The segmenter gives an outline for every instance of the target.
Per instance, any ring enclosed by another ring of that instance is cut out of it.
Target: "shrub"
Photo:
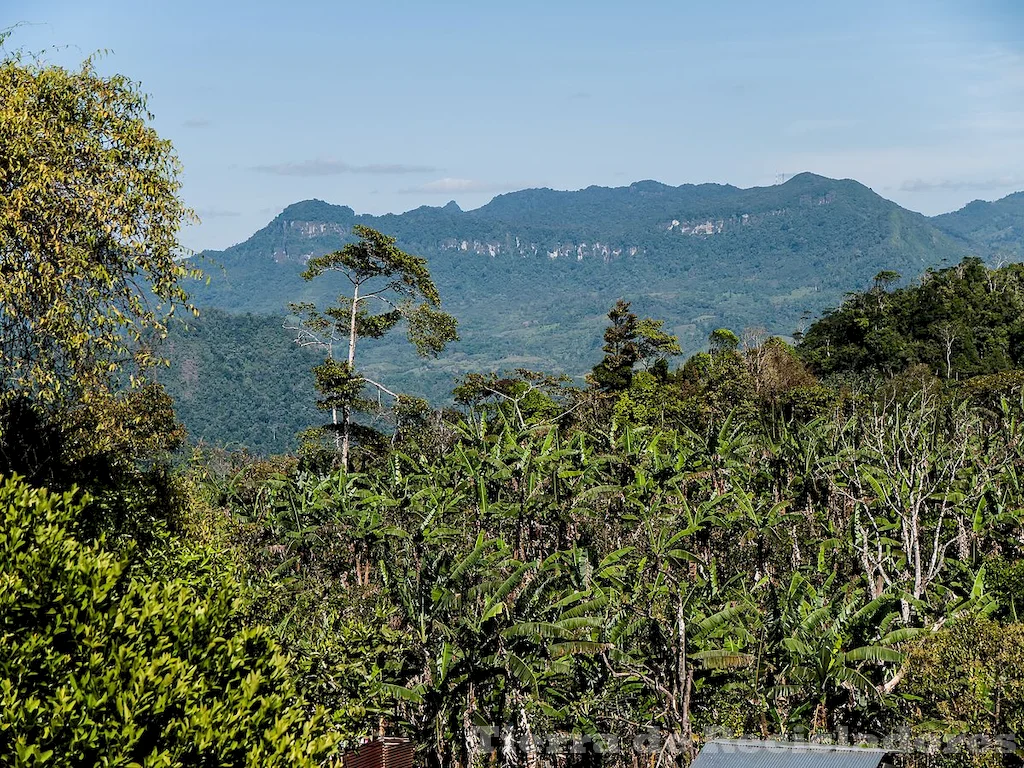
[[[59,495],[30,487],[15,476],[0,483],[0,764],[41,765],[56,761],[65,765],[152,766],[310,766],[320,764],[333,752],[335,739],[327,734],[319,714],[308,717],[287,670],[285,659],[265,629],[242,627],[234,588],[200,566],[188,576],[148,583],[133,577],[126,562],[105,549],[103,540],[82,542],[70,532],[84,502],[73,491]]]

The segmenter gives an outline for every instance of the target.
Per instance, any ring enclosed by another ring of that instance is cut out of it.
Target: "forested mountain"
[[[471,372],[527,367],[580,376],[599,358],[600,332],[608,308],[621,296],[631,300],[636,311],[665,320],[665,330],[679,337],[685,355],[703,349],[710,332],[722,326],[737,331],[758,326],[788,337],[811,317],[839,304],[846,292],[866,289],[877,272],[890,269],[911,280],[929,267],[953,264],[971,254],[992,255],[987,237],[1013,209],[1012,199],[931,219],[906,210],[853,180],[835,180],[805,173],[777,186],[747,189],[711,184],[672,187],[648,180],[620,188],[591,187],[574,193],[539,189],[501,195],[479,209],[464,212],[455,204],[375,217],[317,200],[293,204],[245,242],[197,260],[210,277],[210,285],[195,284],[195,299],[202,308],[267,315],[261,320],[218,314],[197,321],[200,329],[217,326],[216,343],[238,357],[232,363],[203,351],[203,342],[178,335],[169,351],[175,365],[163,376],[191,433],[208,439],[239,441],[265,451],[292,447],[292,433],[308,424],[309,404],[286,396],[283,410],[267,394],[287,379],[289,392],[306,385],[294,381],[308,376],[308,366],[290,367],[267,344],[291,301],[328,299],[345,286],[303,282],[300,275],[306,261],[351,241],[353,224],[363,224],[395,236],[400,247],[426,258],[445,305],[460,321],[460,338],[439,361],[423,362],[400,346],[386,341],[366,349],[365,368],[401,390],[440,402],[447,400],[454,377]],[[237,371],[260,369],[276,384],[268,388],[255,377]]]
[[[745,189],[712,184],[671,187],[647,180],[618,189],[592,187],[576,192],[529,190],[502,195],[477,210],[463,212],[453,202],[441,208],[422,207],[401,215],[358,216],[349,208],[312,200],[291,205],[250,239],[225,251],[206,253],[213,283],[197,295],[201,303],[229,310],[276,313],[307,291],[299,278],[300,266],[312,256],[332,251],[351,240],[352,225],[362,224],[395,236],[402,248],[426,257],[443,295],[467,312],[475,298],[508,299],[521,306],[544,300],[538,293],[561,292],[575,294],[613,289],[664,304],[684,334],[690,321],[713,313],[719,321],[733,314],[732,298],[747,295],[760,297],[744,312],[752,318],[772,320],[782,311],[789,319],[821,302],[803,298],[811,293],[856,287],[883,267],[913,274],[943,259],[957,261],[972,249],[933,227],[926,218],[903,209],[856,182],[802,174],[779,186]],[[706,336],[702,327],[691,329],[697,339]],[[700,298],[684,307],[674,300]]]
[[[1024,252],[1024,192],[1019,192],[993,202],[977,200],[957,211],[935,217],[933,221],[937,227],[951,235],[959,238],[975,247],[983,255],[994,261],[1019,259]]]

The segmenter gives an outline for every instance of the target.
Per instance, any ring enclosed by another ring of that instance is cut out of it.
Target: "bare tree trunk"
[[[351,366],[354,362],[356,345],[356,331],[357,309],[357,304],[359,300],[359,287],[357,283],[354,288],[350,319],[350,331],[349,344],[348,361]]]
[[[335,428],[334,433],[334,438],[335,442],[336,450],[340,450],[340,445],[339,443],[340,437],[339,433],[337,429],[338,421],[338,412],[336,406],[332,406],[332,422]]]
[[[692,736],[690,710],[693,680],[693,671],[687,663],[687,632],[684,608],[681,599],[677,606],[677,635],[678,651],[675,688],[678,698],[679,718],[681,729],[681,738],[686,762],[692,761]]]
[[[353,368],[357,338],[356,334],[357,304],[359,300],[359,285],[355,283],[353,294],[350,318],[350,329],[348,359],[350,370]],[[351,420],[349,407],[345,406],[343,410],[343,432],[341,454],[343,470],[347,471],[349,467],[350,435],[350,426]],[[335,425],[337,425],[336,408],[335,410]]]
[[[338,410],[335,404],[331,410],[332,415],[333,433],[336,453],[341,451],[341,437],[338,428]],[[327,344],[327,357],[333,361],[334,356],[334,344],[335,338],[334,331],[332,330],[330,339]]]

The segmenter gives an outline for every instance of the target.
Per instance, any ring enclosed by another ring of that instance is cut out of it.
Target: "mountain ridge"
[[[282,372],[260,381],[261,350],[282,365],[295,366],[281,322],[291,301],[333,301],[346,285],[303,281],[300,275],[307,258],[332,251],[352,240],[351,225],[361,223],[396,237],[399,247],[426,258],[447,310],[459,317],[461,339],[437,361],[420,361],[399,341],[369,342],[360,348],[360,365],[371,375],[409,393],[445,402],[455,377],[474,372],[526,367],[579,377],[600,359],[601,336],[608,310],[619,297],[632,301],[635,312],[665,320],[665,330],[678,336],[687,355],[703,348],[711,331],[724,326],[739,332],[751,327],[788,337],[814,316],[841,303],[847,292],[863,290],[881,270],[895,270],[911,281],[929,268],[955,263],[970,255],[997,258],[989,242],[1006,228],[999,216],[1015,217],[1017,202],[944,215],[939,221],[905,209],[852,179],[837,180],[806,172],[775,186],[743,189],[717,184],[668,186],[648,180],[621,187],[589,187],[580,191],[528,190],[499,195],[481,208],[464,211],[456,205],[423,206],[401,214],[369,215],[320,200],[294,202],[245,241],[199,260],[211,276],[210,285],[196,284],[194,294],[199,307],[219,311],[208,316],[209,334],[176,338],[175,366],[166,377],[171,393],[187,392],[186,427],[208,440],[216,438],[187,410],[209,411],[204,386],[195,382],[196,375],[235,388],[237,396],[218,399],[217,409],[247,408],[246,420],[264,408],[265,393],[277,385]],[[217,362],[201,345],[236,335],[243,341],[231,364]],[[188,388],[179,373],[183,360],[190,360]],[[290,376],[309,377],[305,369],[290,371]],[[245,387],[263,390],[244,395]]]
[[[944,231],[953,236],[982,246],[988,251],[990,259],[999,260],[1007,259],[1016,260],[1024,255],[1024,190],[1009,195],[994,201],[974,200],[956,211],[934,217],[933,222]]]
[[[564,190],[547,187],[531,187],[498,194],[486,203],[476,208],[463,210],[454,199],[441,206],[422,205],[404,212],[389,212],[381,214],[357,214],[350,205],[332,203],[316,198],[297,201],[285,207],[271,222],[280,219],[290,220],[300,216],[309,221],[337,220],[337,214],[346,219],[368,218],[385,219],[426,212],[443,211],[495,219],[493,213],[507,206],[507,202],[525,197],[535,198],[544,197],[542,202],[549,203],[556,199],[565,199],[590,195],[604,196],[627,191],[650,195],[686,191],[719,191],[733,193],[760,193],[766,190],[791,188],[795,185],[813,183],[853,185],[874,195],[871,189],[854,179],[834,179],[809,172],[803,172],[794,175],[781,184],[743,188],[734,185],[711,182],[682,184],[674,186],[651,179],[642,179],[623,186],[590,185],[576,190]],[[223,249],[208,249],[208,252],[221,252],[243,245],[243,241]],[[310,215],[318,211],[319,216]]]
[[[317,198],[298,201],[287,206],[264,227],[246,240],[221,250],[205,250],[204,254],[219,254],[236,251],[262,232],[273,227],[276,223],[290,221],[327,222],[347,225],[372,221],[382,225],[439,214],[462,217],[464,221],[506,222],[508,216],[521,216],[525,213],[536,214],[546,217],[566,212],[565,201],[583,201],[588,208],[596,204],[605,205],[626,194],[639,195],[638,201],[650,206],[655,198],[664,198],[674,193],[668,204],[677,206],[699,202],[704,206],[688,211],[692,215],[713,215],[719,211],[722,198],[728,194],[742,198],[771,197],[774,191],[790,191],[799,186],[808,193],[817,186],[840,185],[856,189],[859,193],[876,194],[869,188],[853,179],[833,179],[804,171],[791,177],[781,184],[758,187],[741,188],[729,184],[707,183],[672,186],[650,179],[637,181],[625,186],[615,187],[593,185],[577,190],[558,190],[547,187],[530,188],[499,194],[478,208],[462,210],[454,200],[442,206],[423,205],[401,213],[358,214],[348,205],[331,203]],[[680,212],[678,208],[660,210],[662,218]]]
[[[574,192],[539,188],[500,194],[479,208],[466,211],[451,203],[441,206],[422,206],[400,214],[358,214],[350,207],[313,199],[291,204],[250,238],[221,251],[205,251],[203,256],[233,260],[236,255],[269,257],[276,261],[304,258],[339,247],[348,239],[351,227],[358,222],[395,235],[404,246],[426,250],[470,250],[470,243],[480,244],[474,250],[494,255],[509,248],[513,237],[520,255],[546,253],[552,256],[567,255],[566,243],[613,242],[622,249],[635,248],[631,255],[648,248],[625,240],[678,226],[682,234],[717,235],[734,220],[750,224],[749,217],[786,214],[795,206],[832,203],[835,194],[868,205],[880,206],[921,223],[929,220],[924,215],[902,209],[853,179],[838,180],[803,172],[778,185],[743,189],[725,184],[686,184],[674,187],[647,179],[622,187],[591,186]],[[298,238],[288,238],[288,228],[299,229]],[[666,243],[657,243],[657,250],[666,250]],[[314,238],[326,238],[322,242],[308,243]]]

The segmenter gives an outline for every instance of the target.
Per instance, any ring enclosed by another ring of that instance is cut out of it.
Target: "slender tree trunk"
[[[342,467],[347,473],[349,466],[350,430],[350,414],[349,409],[346,405],[343,409],[343,432],[341,449]]]
[[[350,318],[350,329],[348,359],[350,370],[353,369],[357,337],[356,332],[357,308],[359,288],[358,283],[354,287]],[[343,409],[343,427],[342,448],[341,452],[343,469],[347,472],[349,465],[350,437],[350,427],[351,419],[350,408],[346,405]]]
[[[690,714],[693,683],[693,668],[688,665],[684,682],[682,708],[682,737],[685,760],[689,763],[693,761],[693,733]]]
[[[336,405],[333,405],[331,410],[332,416],[332,423],[334,428],[333,432],[336,452],[341,452],[341,436],[338,427],[338,410]],[[332,331],[330,340],[327,346],[327,356],[329,360],[334,360],[334,331]]]
[[[356,345],[356,331],[357,309],[357,303],[359,300],[359,289],[357,284],[354,288],[350,319],[350,331],[349,344],[348,361],[351,366],[354,362]]]
[[[338,428],[338,410],[336,406],[332,406],[332,421],[334,428],[334,439],[336,452],[340,452],[341,448],[341,437]]]
[[[687,632],[684,608],[681,599],[677,606],[677,636],[678,649],[676,679],[676,689],[679,700],[678,704],[680,717],[682,747],[687,763],[692,759],[692,734],[690,720],[690,709],[692,689],[692,670],[687,662]]]

